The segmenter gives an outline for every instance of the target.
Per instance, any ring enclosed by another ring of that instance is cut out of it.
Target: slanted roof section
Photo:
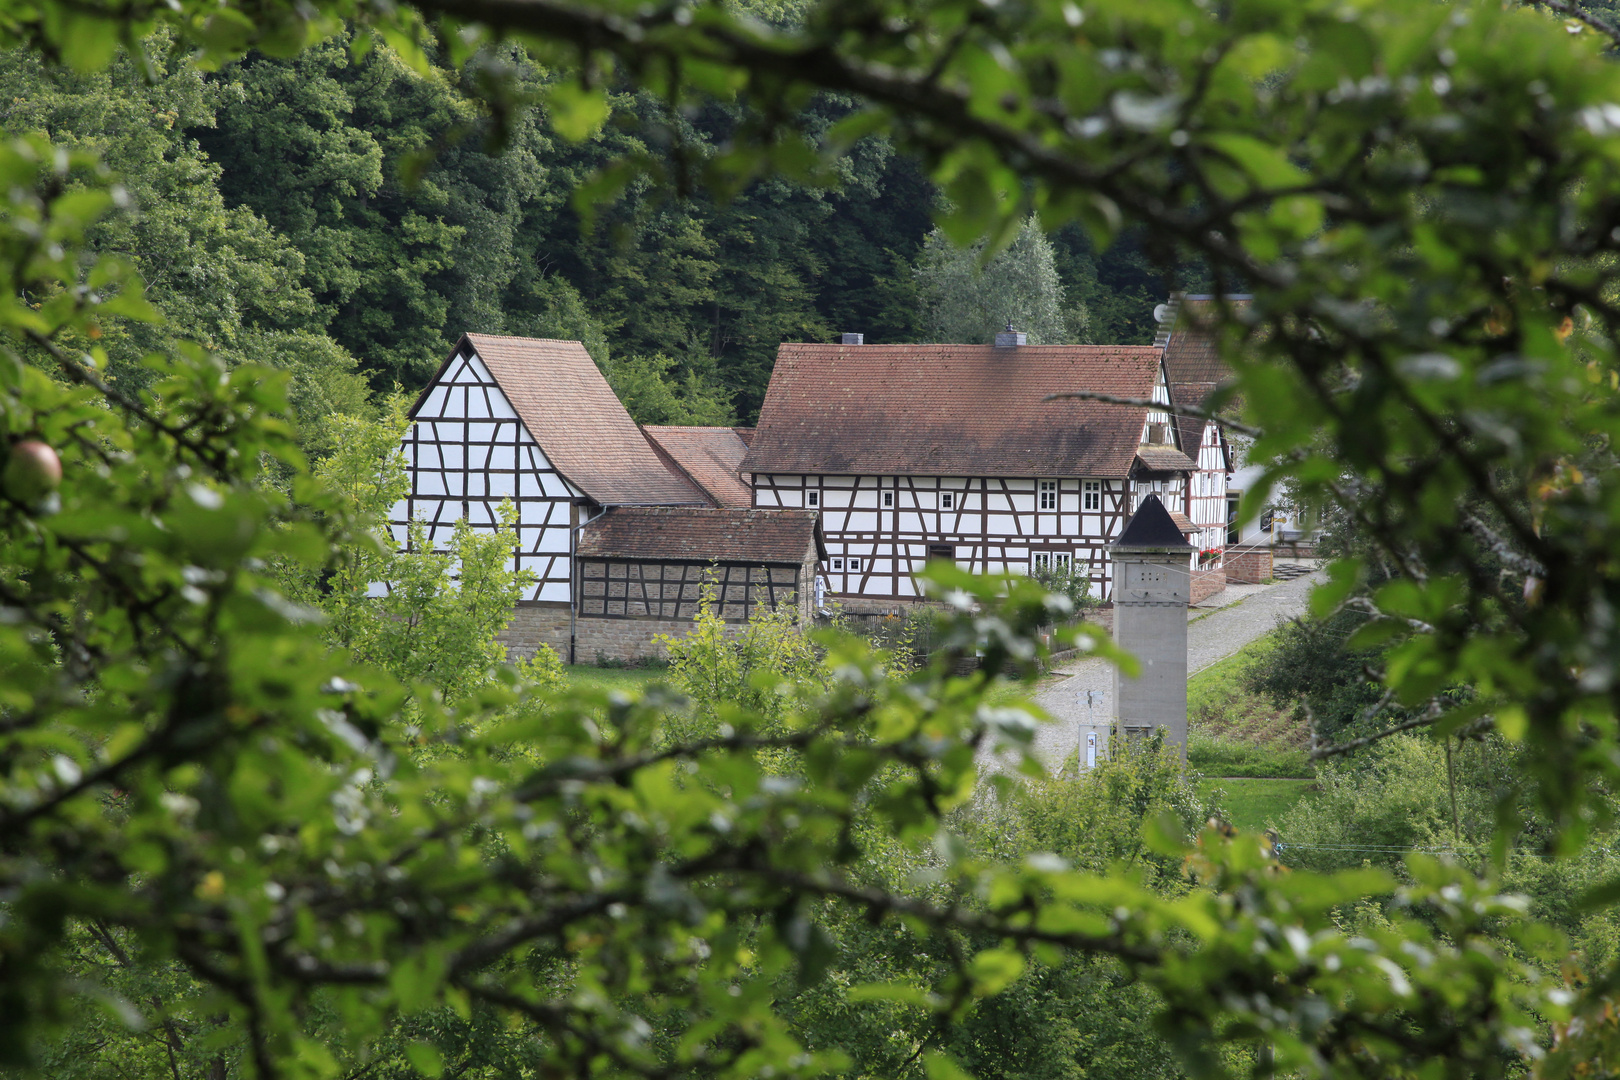
[[[825,559],[825,548],[819,525],[819,514],[812,510],[747,510],[730,508],[664,507],[612,508],[581,527],[577,549],[579,556],[610,559],[711,561],[753,564],[801,564],[814,547],[816,558]]]
[[[1233,375],[1219,355],[1213,332],[1213,320],[1219,315],[1217,303],[1212,297],[1174,297],[1171,302],[1174,308],[1164,353],[1166,375],[1173,404],[1179,407],[1204,408],[1214,392]],[[1205,421],[1195,417],[1175,416],[1181,446],[1196,458],[1196,448],[1201,445]],[[1227,297],[1226,304],[1242,308],[1250,301],[1245,297]]]
[[[667,426],[647,426],[643,430],[674,462],[716,505],[730,507],[748,507],[752,505],[752,489],[739,478],[738,471],[748,447],[737,429],[729,427]]]
[[[742,471],[752,473],[875,474],[995,476],[1128,476],[1139,443],[1146,410],[1141,408],[1072,399],[1042,402],[1051,393],[1082,389],[1126,397],[1151,398],[1162,352],[1150,346],[1106,346],[852,345],[782,344]]]
[[[452,359],[470,346],[493,375],[535,441],[563,476],[601,505],[700,505],[709,502],[699,489],[662,460],[624,408],[580,342],[475,334],[466,334],[451,353]]]
[[[1145,470],[1156,472],[1182,472],[1197,469],[1194,461],[1186,454],[1173,446],[1144,444],[1136,448],[1135,457]]]
[[[1155,494],[1149,493],[1120,535],[1109,547],[1115,548],[1192,549],[1190,545],[1169,512]]]
[[[1185,536],[1199,532],[1199,527],[1189,518],[1177,511],[1168,511],[1170,517],[1181,533]]]

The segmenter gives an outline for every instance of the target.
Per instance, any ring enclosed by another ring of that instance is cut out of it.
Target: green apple
[[[42,501],[58,487],[63,475],[60,459],[53,448],[39,440],[25,439],[13,444],[4,469],[0,476],[0,485],[8,496],[18,502],[32,506]]]

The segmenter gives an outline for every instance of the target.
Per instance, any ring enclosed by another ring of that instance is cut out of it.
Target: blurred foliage
[[[1026,579],[977,580],[940,566],[926,575],[947,613],[930,664],[899,680],[859,641],[827,642],[828,683],[768,715],[737,705],[707,738],[671,734],[684,703],[670,691],[565,693],[499,666],[447,693],[421,668],[327,646],[320,610],[280,587],[293,566],[331,582],[368,543],[366,519],[305,464],[286,416],[290,375],[173,339],[112,383],[110,330],[157,327],[135,253],[96,244],[124,200],[93,151],[35,132],[0,145],[1,423],[7,447],[25,436],[57,448],[66,474],[53,499],[0,502],[0,1059],[36,1064],[83,1005],[103,1004],[128,1027],[208,1017],[187,1067],[272,1077],[390,1071],[787,1078],[856,1070],[856,1057],[946,1080],[1037,1048],[1016,1036],[1052,1013],[1031,980],[1078,977],[1074,1001],[1137,993],[1176,1066],[1195,1076],[1591,1076],[1615,1071],[1613,800],[1620,691],[1620,515],[1612,270],[1620,240],[1620,74],[1586,25],[1502,4],[1149,0],[828,4],[762,21],[727,7],[487,0],[484,4],[44,2],[9,9],[0,38],[93,76],[125,49],[133,69],[183,56],[203,70],[252,72],[258,56],[312,60],[294,91],[427,110],[416,150],[465,125],[500,145],[540,115],[592,177],[571,190],[576,211],[668,238],[580,264],[579,293],[618,296],[627,355],[657,355],[641,332],[714,356],[743,416],[779,336],[828,328],[811,283],[831,261],[783,244],[827,180],[893,149],[914,155],[949,200],[938,224],[955,241],[1000,250],[1034,213],[1046,229],[1078,223],[1098,251],[1133,227],[1147,265],[1198,261],[1214,292],[1253,291],[1252,303],[1211,307],[1259,458],[1306,503],[1335,503],[1375,553],[1337,562],[1314,608],[1370,614],[1346,647],[1382,649],[1384,685],[1428,738],[1379,749],[1426,782],[1410,791],[1386,768],[1379,803],[1323,792],[1402,843],[1445,833],[1472,857],[1289,872],[1269,841],[1215,824],[1150,760],[1060,796],[1122,808],[1088,840],[1056,818],[1032,822],[1032,845],[978,842],[967,816],[978,798],[1018,799],[1020,778],[978,775],[980,755],[998,755],[1034,781],[1032,707],[985,698],[997,672],[1035,675],[1039,632],[1071,607]],[[309,226],[343,231],[385,203],[350,311],[310,293],[379,345],[338,344],[390,372],[431,358],[413,335],[455,304],[456,184],[424,178],[425,203],[401,205],[359,146]],[[853,1049],[794,1019],[784,987],[834,987],[842,977]],[[143,944],[141,979],[93,976],[67,952],[91,933]],[[1458,782],[1457,737],[1507,747],[1473,788]],[[1071,1071],[1091,1031],[1056,1026],[1041,1072]],[[658,196],[703,190],[717,197],[701,227]],[[647,103],[634,136],[607,125],[622,95]],[[386,256],[404,307],[370,306]],[[862,959],[881,934],[904,979]],[[263,156],[254,167],[311,179],[298,159]],[[1107,642],[1083,627],[1063,632],[1129,669]],[[484,105],[438,96],[452,72]],[[1132,1068],[1170,1069],[1144,1039]],[[165,1042],[153,1039],[140,1061],[162,1070]]]

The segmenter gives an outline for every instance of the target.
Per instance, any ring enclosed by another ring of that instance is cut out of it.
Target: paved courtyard
[[[1232,585],[1189,613],[1188,642],[1188,670],[1190,676],[1216,663],[1273,629],[1279,621],[1305,613],[1310,589],[1325,576],[1311,571],[1284,580],[1282,573],[1296,569],[1289,561],[1278,560],[1279,579],[1271,585]],[[1099,755],[1106,744],[1113,713],[1113,667],[1100,659],[1080,658],[1061,663],[1033,698],[1054,720],[1041,726],[1036,733],[1036,753],[1049,770],[1056,770],[1069,755],[1079,752],[1083,762],[1088,735],[1095,735]],[[1308,570],[1312,563],[1296,564],[1299,571]],[[985,764],[994,769],[995,761],[987,754]]]

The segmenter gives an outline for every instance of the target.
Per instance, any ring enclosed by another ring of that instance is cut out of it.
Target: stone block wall
[[[551,646],[566,663],[568,656],[569,632],[569,604],[558,602],[522,601],[516,605],[511,623],[498,639],[508,650],[511,660],[526,659],[532,657],[541,643]]]
[[[1269,546],[1253,546],[1244,548],[1228,548],[1224,556],[1226,580],[1234,583],[1257,584],[1273,579],[1273,552]]]
[[[681,638],[694,631],[693,619],[627,618],[603,618],[579,617],[576,624],[576,654],[578,663],[593,664],[603,660],[631,663],[648,658],[665,659],[668,651],[654,639],[657,635],[666,634],[674,638]],[[746,630],[747,624],[742,621],[725,624],[723,632],[727,638],[734,638]]]
[[[1193,571],[1190,584],[1190,606],[1196,606],[1225,589],[1227,581],[1227,572],[1223,568]]]

